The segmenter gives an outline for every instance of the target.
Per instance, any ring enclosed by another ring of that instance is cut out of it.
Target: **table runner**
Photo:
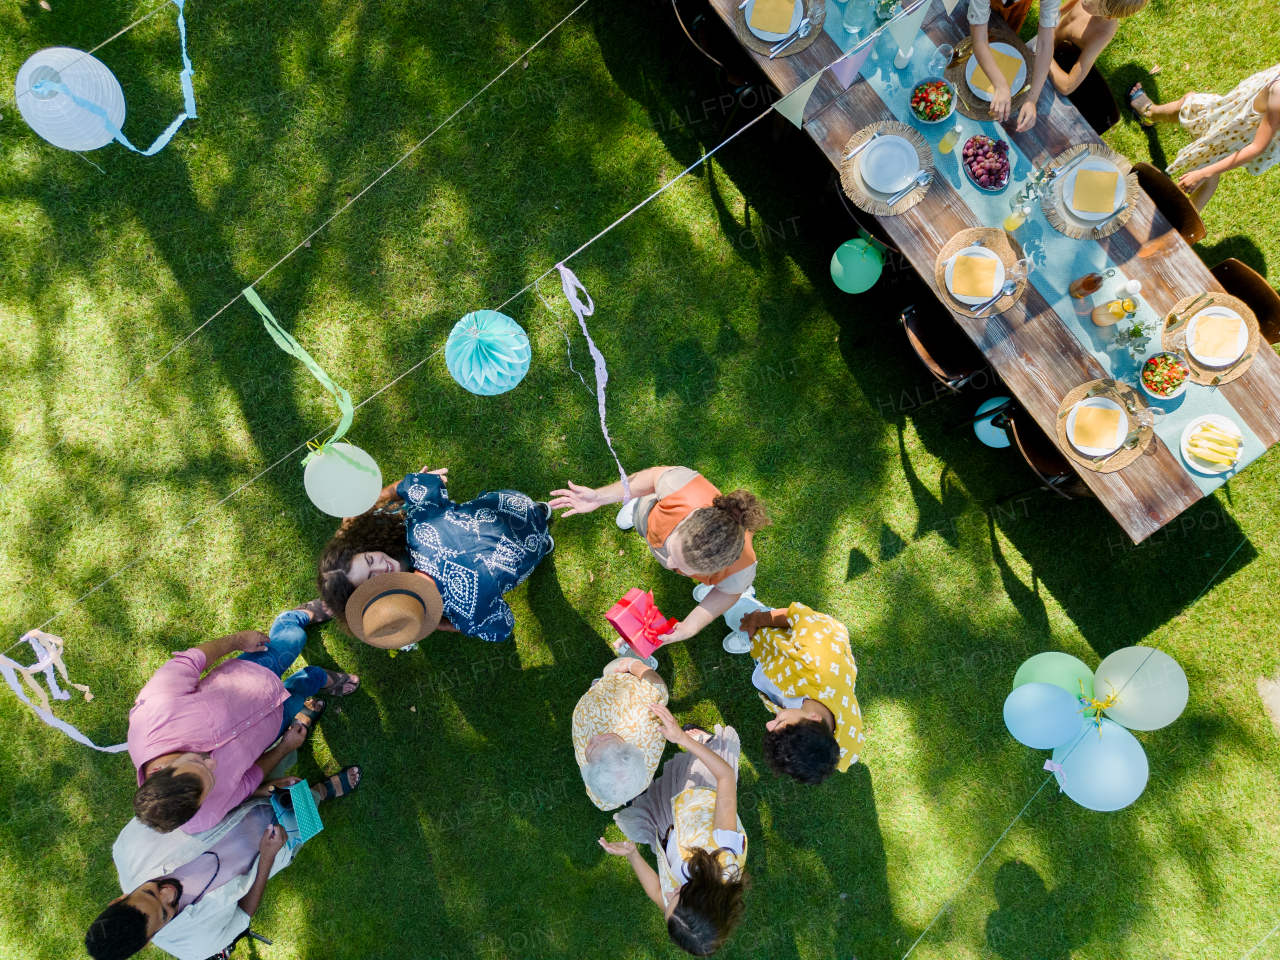
[[[909,104],[911,89],[929,75],[927,65],[937,46],[922,32],[917,35],[910,64],[901,71],[892,66],[898,47],[887,30],[874,44],[860,74],[897,118],[919,130],[933,149],[937,175],[943,176],[984,225],[1000,227],[1010,210],[1010,199],[1031,174],[1034,165],[995,121],[980,122],[957,116],[941,124],[924,124],[916,120]],[[1107,376],[1136,383],[1136,375],[1146,357],[1132,358],[1127,350],[1108,351],[1106,347],[1114,337],[1114,327],[1097,327],[1089,317],[1093,307],[1110,299],[1115,288],[1129,279],[1098,242],[1073,240],[1057,232],[1044,217],[1037,202],[1032,204],[1032,215],[1014,234],[1035,266],[1029,280],[1088,354],[1093,356]],[[1145,395],[1150,404],[1166,410],[1166,416],[1154,430],[1204,495],[1209,494],[1265,452],[1265,447],[1219,389],[1192,383],[1181,397],[1158,400]],[[1180,437],[1190,421],[1208,413],[1230,418],[1244,435],[1240,459],[1233,469],[1218,475],[1205,475],[1188,467],[1181,453]],[[1002,193],[984,193],[971,182],[961,168],[963,143],[978,133],[1009,142],[1010,184]],[[1067,292],[1070,284],[1085,273],[1112,269],[1117,272],[1092,299],[1076,300]],[[859,40],[843,29],[843,6],[828,0],[824,30],[842,50],[850,50]],[[957,120],[963,125],[963,135],[952,154],[940,155],[936,145]],[[865,0],[847,0],[859,9],[862,39],[879,25]],[[1163,323],[1142,294],[1138,318],[1152,325]],[[1146,355],[1160,351],[1158,327]]]

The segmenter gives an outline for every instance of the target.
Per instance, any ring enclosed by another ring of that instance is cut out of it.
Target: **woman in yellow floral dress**
[[[736,810],[736,788],[740,741],[734,728],[716,725],[714,736],[694,728],[683,730],[666,707],[656,703],[648,707],[661,722],[663,737],[687,750],[665,762],[660,776],[631,805],[613,816],[628,841],[620,842],[598,841],[607,853],[626,857],[649,898],[663,911],[670,939],[680,948],[696,956],[710,956],[721,947],[741,919],[748,880],[745,871],[747,838]],[[637,852],[637,843],[648,843],[658,862],[657,871]]]
[[[1138,84],[1130,91],[1130,102],[1141,121],[1177,121],[1197,139],[1181,150],[1166,170],[1190,196],[1198,210],[1203,210],[1216,190],[1221,173],[1243,166],[1257,177],[1280,160],[1280,68],[1279,63],[1246,79],[1225,96],[1192,92],[1171,103],[1160,105],[1153,103]]]

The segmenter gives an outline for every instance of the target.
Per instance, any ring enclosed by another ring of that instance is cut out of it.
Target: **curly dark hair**
[[[142,950],[147,944],[147,918],[139,909],[123,901],[110,903],[95,920],[86,934],[85,945],[88,952],[94,960],[124,960]]]
[[[685,560],[694,573],[708,574],[716,572],[734,563],[743,551],[746,533],[757,531],[771,524],[764,503],[747,490],[739,489],[715,497],[712,506],[700,508],[691,512],[682,525],[680,535]]]
[[[835,769],[840,756],[840,748],[833,734],[824,723],[810,719],[804,719],[786,726],[767,731],[762,740],[762,749],[765,762],[775,774],[789,776],[801,783],[816,785],[826,780]]]
[[[700,848],[695,850],[687,864],[689,879],[680,889],[679,900],[667,923],[669,937],[675,945],[695,956],[709,956],[717,952],[740,921],[745,909],[745,894],[750,882],[745,872],[736,871],[727,880],[718,858],[706,850]]]
[[[204,784],[197,775],[189,772],[176,774],[172,767],[165,767],[152,774],[136,791],[133,802],[136,815],[143,824],[161,833],[169,833],[186,823],[199,811]]]
[[[355,556],[364,551],[381,551],[402,562],[407,550],[405,514],[396,505],[384,501],[364,514],[344,522],[323,550],[318,563],[317,586],[320,597],[334,614],[335,618],[344,631],[351,634],[345,615],[345,604],[356,588],[346,575]]]

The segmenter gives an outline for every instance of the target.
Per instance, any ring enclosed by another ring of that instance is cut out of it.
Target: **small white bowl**
[[[932,125],[944,122],[953,116],[956,109],[957,95],[954,85],[943,77],[939,76],[930,76],[922,80],[912,88],[911,97],[919,87],[932,82],[941,82],[946,86],[951,96],[951,107],[947,115],[936,120],[926,120],[919,117],[910,105],[910,96],[908,103],[908,107],[911,111],[912,119],[921,124]]]
[[[1160,351],[1144,359],[1138,373],[1139,384],[1144,393],[1156,400],[1170,400],[1180,396],[1185,393],[1191,381],[1190,369],[1185,358],[1173,351]],[[1188,374],[1181,384],[1173,393],[1165,395],[1154,392],[1146,384],[1142,376],[1142,371],[1149,360],[1154,359],[1161,356],[1172,356],[1188,368]]]

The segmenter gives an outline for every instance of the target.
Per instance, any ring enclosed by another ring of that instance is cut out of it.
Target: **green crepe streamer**
[[[341,414],[341,420],[334,434],[318,447],[313,447],[302,462],[303,466],[330,449],[331,445],[345,436],[353,420],[354,408],[349,392],[334,383],[327,373],[318,365],[307,351],[284,329],[252,288],[247,286],[241,293],[261,316],[265,327],[275,342],[283,351],[300,360],[325,389],[332,394]],[[368,468],[356,462],[337,449],[330,450],[362,471],[371,472]]]

